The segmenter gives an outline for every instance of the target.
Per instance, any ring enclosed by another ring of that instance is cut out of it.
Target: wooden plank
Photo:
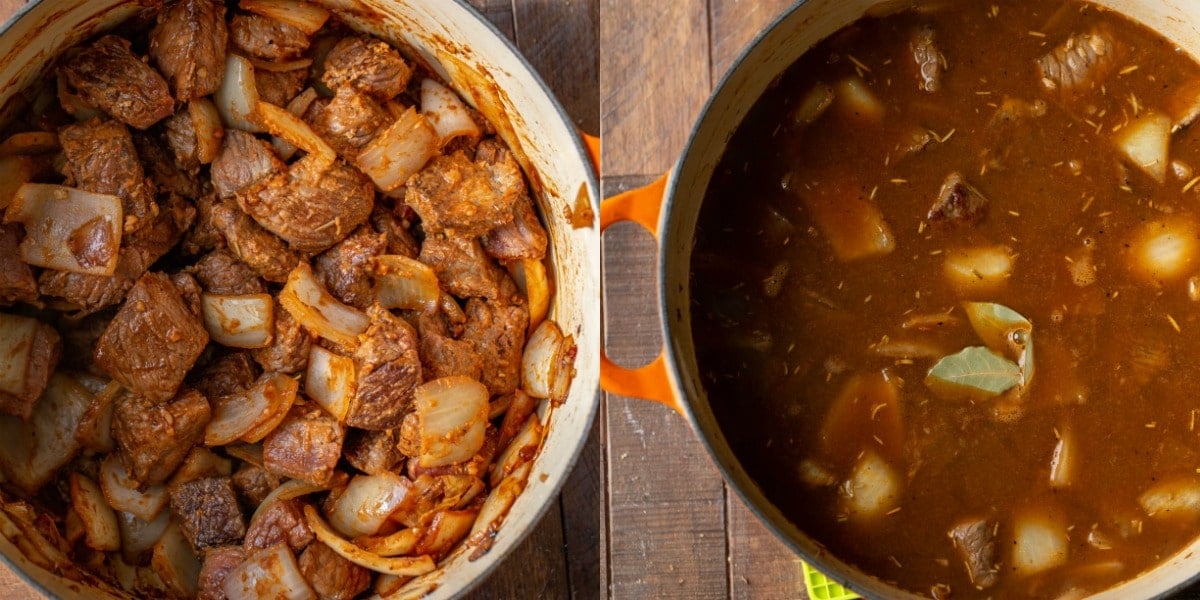
[[[603,440],[605,429],[603,409],[597,415],[585,446],[561,493],[562,519],[570,592],[572,600],[589,600],[602,597],[606,592],[608,578],[605,483]]]
[[[640,0],[609,0],[602,5],[600,13],[600,46],[606,50],[601,53],[601,106],[603,138],[610,152],[605,152],[603,170],[605,176],[656,175],[668,170],[681,152],[693,122],[708,94],[709,78],[707,47],[707,12],[704,0],[673,0],[664,2]]]
[[[711,25],[710,32],[712,81],[718,85],[732,64],[758,35],[788,8],[794,4],[794,0],[757,0],[753,2],[734,0],[709,0]]]
[[[568,575],[564,558],[561,506],[555,501],[537,526],[520,545],[515,548],[496,569],[491,576],[464,598],[468,600],[506,600],[516,598],[541,599],[547,600],[565,598],[569,595]]]
[[[522,3],[523,0],[467,0],[469,4],[478,10],[483,16],[500,30],[510,40],[515,39],[515,26],[514,3]]]
[[[598,25],[599,21],[599,0],[560,0],[552,2],[517,1],[514,6],[518,45],[522,53],[543,77],[576,125],[583,130],[594,135],[600,134]]]

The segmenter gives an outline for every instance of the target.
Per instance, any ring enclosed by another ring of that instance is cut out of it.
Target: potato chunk
[[[954,249],[947,252],[944,263],[943,272],[948,281],[960,294],[968,296],[991,293],[1003,287],[1012,272],[1014,262],[1011,250],[1004,246],[982,246],[978,247]]]
[[[1063,429],[1051,457],[1049,480],[1052,488],[1064,488],[1069,486],[1072,482],[1075,470],[1075,465],[1078,461],[1076,455],[1074,436],[1069,428]]]
[[[867,375],[854,375],[845,383],[827,412],[819,433],[819,446],[822,458],[841,468],[850,466],[859,454],[859,448],[851,441],[863,438],[864,432],[869,433],[868,439],[879,440],[876,450],[882,454],[884,459],[896,460],[904,458],[904,432],[902,407],[896,387],[883,372]]]
[[[1200,480],[1192,476],[1187,476],[1158,482],[1138,497],[1138,502],[1147,515],[1155,519],[1193,521],[1200,513]]]
[[[1146,223],[1136,230],[1129,248],[1130,267],[1135,275],[1150,283],[1164,283],[1176,280],[1187,274],[1195,264],[1200,230],[1191,220],[1176,217],[1168,219]]]
[[[1066,524],[1040,513],[1038,514],[1025,514],[1018,517],[1014,527],[1014,537],[1011,564],[1018,574],[1028,576],[1060,566],[1067,561],[1069,549]]]
[[[855,77],[851,77],[838,83],[836,87],[836,95],[839,108],[843,114],[849,117],[871,122],[878,122],[882,120],[885,110],[883,103],[879,100],[862,79]]]
[[[872,450],[868,449],[862,454],[849,479],[841,486],[842,506],[849,517],[855,521],[869,521],[882,516],[899,504],[902,485],[900,474]]]
[[[825,185],[804,192],[802,196],[803,204],[811,213],[818,227],[831,246],[837,258],[844,262],[851,262],[875,256],[886,255],[895,249],[895,239],[890,228],[876,205],[861,194],[861,188],[851,184]]]
[[[1114,139],[1122,154],[1133,164],[1160,183],[1165,181],[1169,158],[1169,150],[1172,121],[1170,117],[1153,111],[1146,111],[1127,126],[1118,131]]]

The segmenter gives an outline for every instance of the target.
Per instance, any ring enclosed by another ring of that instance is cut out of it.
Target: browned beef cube
[[[184,102],[212,94],[219,88],[224,71],[228,36],[225,21],[225,4],[214,0],[180,0],[159,14],[157,24],[150,33],[150,56],[169,81],[177,100]]]
[[[333,417],[316,407],[305,408],[297,406],[293,408],[283,422],[263,440],[264,466],[271,472],[288,477],[305,480],[317,485],[323,485],[329,481],[340,456],[346,429]]]
[[[347,435],[344,451],[345,458],[355,468],[368,474],[376,474],[392,470],[405,458],[398,448],[398,439],[395,430],[381,431],[368,431],[356,429],[351,429]]]
[[[268,506],[260,508],[248,526],[243,544],[247,552],[268,548],[284,541],[294,550],[301,550],[313,540],[314,534],[308,525],[299,501],[292,499],[286,500],[275,500]]]
[[[108,35],[99,39],[61,67],[60,71],[68,84],[90,103],[130,126],[145,129],[173,113],[174,103],[166,82],[160,74],[130,51],[130,41],[117,36]]]
[[[283,23],[267,17],[253,14],[236,14],[232,19],[230,25],[230,33],[233,44],[248,55],[266,60],[276,61],[298,57],[308,49],[310,41],[307,35],[301,30],[291,25]]]
[[[513,220],[513,204],[526,192],[521,173],[515,162],[505,161],[493,164],[472,162],[462,151],[435,157],[407,183],[405,202],[415,210],[422,220],[422,226],[428,234],[452,229],[461,236],[479,236]]]
[[[200,259],[191,269],[205,291],[212,294],[226,294],[241,295],[266,293],[267,289],[256,271],[225,249],[218,249],[210,252]]]
[[[0,224],[0,305],[7,306],[17,302],[34,303],[38,301],[37,282],[30,267],[22,260],[19,250],[19,244],[24,235],[22,226],[18,223]]]
[[[475,345],[469,341],[458,340],[435,332],[427,332],[423,330],[421,335],[419,348],[422,366],[428,379],[435,379],[455,375],[461,375],[480,380],[482,376],[484,365],[483,359],[475,349]]]
[[[132,136],[137,152],[151,179],[160,189],[191,199],[196,199],[202,197],[207,187],[205,180],[192,173],[185,172],[176,162],[176,158],[159,134],[151,132],[139,132]]]
[[[170,506],[185,536],[197,552],[212,547],[240,542],[246,531],[244,517],[240,509],[229,477],[197,479],[174,487],[170,495]]]
[[[925,26],[916,31],[910,40],[909,47],[918,72],[918,88],[926,92],[937,92],[941,86],[941,80],[946,60],[940,51],[935,41],[935,30],[929,26]]]
[[[429,234],[421,247],[420,261],[428,265],[434,270],[443,289],[460,298],[476,297],[497,298],[499,282],[499,269],[484,252],[481,245],[477,239],[457,235]]]
[[[62,342],[59,334],[53,327],[39,321],[33,324],[33,335],[25,368],[24,381],[21,392],[14,395],[0,390],[0,412],[27,419],[32,414],[32,410],[44,391],[50,376],[54,371],[58,363],[62,348]],[[7,359],[8,352],[18,349],[4,349],[4,353]],[[28,317],[18,317],[22,322]]]
[[[199,317],[201,314],[201,301],[202,290],[195,278],[190,273],[184,272],[178,272],[170,276],[172,283],[180,293],[182,299],[191,311]]]
[[[251,387],[260,374],[258,365],[253,361],[248,352],[242,351],[227,354],[216,359],[204,367],[194,379],[192,385],[206,397],[212,401],[243,392]]]
[[[199,574],[199,593],[196,600],[228,600],[223,588],[223,583],[227,575],[246,559],[246,553],[241,545],[212,546],[203,552],[203,560]]]
[[[368,308],[375,298],[373,281],[370,271],[370,258],[386,253],[386,238],[381,234],[376,234],[369,227],[363,226],[339,243],[317,257],[314,262],[314,272],[332,294],[343,302],[362,309]]]
[[[972,583],[980,590],[993,586],[998,580],[999,568],[996,562],[996,545],[994,524],[986,518],[966,518],[952,527],[948,534],[961,559],[966,566]]]
[[[146,486],[164,482],[185,459],[189,451],[203,440],[205,428],[211,418],[211,408],[204,395],[189,388],[168,403],[158,403],[137,395],[127,394],[116,403],[113,416],[113,435],[125,467],[133,479]]]
[[[38,278],[38,286],[40,294],[65,300],[79,309],[77,316],[85,316],[121,302],[129,289],[133,287],[134,280],[118,275],[110,276],[101,276],[52,270],[44,270]]]
[[[240,191],[276,173],[284,171],[286,167],[268,143],[240,130],[231,129],[226,131],[221,147],[211,167],[212,182],[215,190],[221,197],[231,197]]]
[[[300,571],[320,600],[350,600],[367,590],[371,581],[371,573],[366,569],[349,561],[321,542],[314,542],[299,557]]]
[[[148,273],[141,278],[128,294],[125,302],[98,342],[94,355],[96,365],[128,389],[155,402],[163,402],[173,397],[188,372],[208,342],[208,334],[199,318],[189,310],[168,277],[157,273]]]
[[[214,193],[208,193],[199,197],[196,201],[197,216],[195,226],[186,233],[181,249],[186,255],[197,255],[224,245],[225,241],[223,236],[213,223],[213,208],[220,202]]]
[[[331,49],[325,61],[322,81],[331,89],[348,86],[384,99],[389,99],[404,91],[412,74],[412,70],[397,51],[384,42],[365,36],[356,36],[342,39]]]
[[[255,76],[256,87],[262,101],[284,107],[305,89],[308,78],[308,68],[301,68],[288,71],[275,71],[263,69],[255,69]]]
[[[927,218],[931,223],[962,224],[970,225],[983,219],[986,213],[989,202],[978,190],[971,185],[957,172],[953,172],[946,179],[941,188],[937,199],[928,213]]]
[[[523,196],[515,202],[513,209],[513,221],[495,228],[482,237],[483,248],[491,257],[504,261],[531,259],[538,260],[544,258],[548,244],[547,234],[540,221],[528,196]]]
[[[164,132],[165,138],[173,154],[176,164],[184,170],[190,173],[196,173],[201,165],[198,154],[198,141],[197,134],[189,108],[185,104],[173,115],[164,121]]]
[[[1045,55],[1035,61],[1043,87],[1049,90],[1060,90],[1064,92],[1077,92],[1083,90],[1097,89],[1118,62],[1117,57],[1119,49],[1115,40],[1109,32],[1104,30],[1094,30],[1088,33],[1078,34],[1071,37]]]
[[[273,336],[271,344],[263,348],[251,350],[251,356],[267,371],[287,373],[298,373],[305,370],[312,344],[312,337],[308,332],[293,316],[276,301],[274,312],[275,316]]]
[[[488,359],[484,362],[481,380],[493,396],[511,392],[517,388],[520,382],[520,368],[529,317],[528,309],[523,302],[496,302],[475,298],[467,302],[466,311],[468,318],[462,340],[471,342],[479,355]]]
[[[374,230],[384,235],[386,240],[386,254],[393,254],[415,259],[419,253],[419,244],[406,225],[392,210],[381,204],[377,204],[371,215],[370,220]]]
[[[325,250],[343,239],[368,219],[374,206],[374,183],[360,171],[339,160],[327,167],[303,160],[293,164],[286,173],[277,174],[237,194],[238,203],[259,225],[283,239],[295,250],[314,254]]]
[[[119,122],[94,120],[65,127],[59,132],[59,138],[67,164],[67,171],[75,182],[75,186],[88,191],[121,197],[126,233],[139,228],[156,213],[154,190],[146,178],[133,140],[127,128]]]
[[[232,482],[244,504],[249,510],[253,510],[259,506],[273,490],[281,484],[280,478],[259,466],[247,463],[243,465],[232,475]]]
[[[394,118],[369,96],[350,86],[344,86],[337,89],[335,97],[320,110],[314,112],[310,124],[314,131],[324,139],[345,159],[352,161],[356,158],[361,148],[373,139],[379,131],[391,124]]]
[[[267,280],[275,282],[284,282],[290,273],[299,263],[298,256],[277,237],[260,227],[246,214],[230,201],[216,204],[212,209],[212,224],[224,237],[231,252]]]
[[[345,421],[348,426],[371,430],[384,430],[398,427],[404,416],[411,408],[414,390],[422,380],[416,333],[407,322],[376,304],[366,310],[371,322],[360,338],[360,344],[352,356],[357,369],[356,390]]]

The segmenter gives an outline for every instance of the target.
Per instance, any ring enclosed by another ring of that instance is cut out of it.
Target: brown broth
[[[1069,591],[1098,591],[1135,576],[1178,551],[1200,533],[1200,515],[1150,516],[1139,503],[1140,494],[1168,478],[1196,485],[1200,459],[1200,381],[1192,365],[1200,354],[1200,313],[1189,295],[1189,277],[1200,272],[1200,259],[1190,263],[1183,275],[1162,280],[1140,276],[1131,268],[1139,226],[1156,221],[1196,224],[1200,187],[1183,190],[1193,175],[1168,173],[1159,184],[1115,151],[1113,128],[1133,118],[1133,106],[1167,112],[1189,83],[1200,79],[1200,66],[1173,44],[1123,17],[1085,3],[1001,0],[964,3],[861,20],[812,48],[767,91],[740,126],[715,174],[701,212],[692,262],[693,325],[701,374],[722,428],[743,465],[787,517],[838,555],[885,580],[925,595],[937,584],[949,585],[954,597],[1053,597]],[[944,355],[981,343],[964,316],[962,300],[1001,302],[1032,322],[1037,372],[1022,395],[1007,399],[944,399],[923,383],[936,358],[895,359],[872,350],[884,339],[930,343]],[[1044,89],[1034,61],[1074,34],[1095,30],[1108,31],[1119,45],[1118,63],[1098,87],[1072,98]],[[808,208],[828,197],[849,197],[878,207],[895,241],[890,254],[840,261]],[[898,388],[901,445],[879,444],[879,425],[863,420],[822,434],[832,404],[851,377],[884,374]],[[864,448],[875,448],[901,475],[903,489],[890,515],[863,521],[844,517],[841,486]],[[1066,563],[1032,575],[1013,570],[1013,524],[1017,515],[1046,515],[1070,528]],[[816,82],[833,84],[858,75],[886,108],[878,123],[852,116],[834,106],[809,126],[796,125],[789,116]],[[994,290],[970,293],[949,284],[942,270],[947,250],[986,245],[1007,246],[1015,257],[1011,276]],[[982,592],[974,586],[946,532],[961,518],[980,515],[997,523],[998,583]],[[934,226],[926,218],[945,177],[957,170],[990,200],[985,219],[974,225]],[[922,92],[908,45],[914,30],[931,25],[948,66],[937,92]],[[1075,440],[1074,472],[1069,487],[1050,487],[1051,456],[1064,430]],[[1192,126],[1171,135],[1170,159],[1200,168],[1200,128]],[[990,122],[1005,99],[1045,103],[1045,114],[1000,126]],[[815,458],[835,475],[837,485],[804,484],[799,464]],[[924,333],[900,327],[911,315],[950,313],[944,325]],[[1081,287],[1071,277],[1071,262],[1089,256],[1096,268],[1095,282]],[[941,138],[903,158],[896,148],[914,130]]]

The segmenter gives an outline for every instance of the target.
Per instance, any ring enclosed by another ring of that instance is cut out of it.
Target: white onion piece
[[[407,179],[424,167],[427,162],[438,153],[438,134],[428,119],[410,107],[394,122],[362,148],[356,159],[357,166],[372,179],[380,191],[390,192],[404,184]]]
[[[364,550],[342,538],[324,522],[314,507],[306,505],[304,511],[307,520],[317,539],[328,546],[344,558],[358,565],[376,572],[401,576],[416,576],[431,572],[437,567],[431,556],[426,555],[409,557],[382,557]]]
[[[416,554],[426,554],[434,556],[442,556],[451,550],[453,546],[469,534],[474,524],[478,511],[472,510],[448,510],[436,513],[428,526],[424,528],[421,536],[413,550]]]
[[[302,92],[288,103],[286,107],[287,111],[301,119],[312,103],[318,96],[315,88],[309,87]],[[294,155],[298,149],[296,146],[278,137],[273,136],[271,140],[272,145],[281,158],[285,161],[290,160]]]
[[[552,320],[546,319],[536,328],[527,341],[522,359],[522,370],[523,388],[526,393],[536,398],[565,399],[571,380],[574,375],[574,357],[575,349],[572,336],[564,337],[557,324]]]
[[[247,58],[256,71],[281,72],[289,72],[309,68],[313,62],[313,58],[300,58],[289,61],[283,61],[279,62],[263,60],[251,57]]]
[[[305,380],[305,391],[308,396],[340,422],[344,420],[355,392],[356,369],[353,359],[336,354],[318,345],[313,345],[310,351]]]
[[[528,463],[496,485],[484,500],[470,534],[468,545],[477,548],[473,556],[479,555],[488,549],[496,533],[511,507],[524,488],[532,463]]]
[[[431,267],[417,260],[399,255],[384,255],[371,258],[372,273],[377,284],[376,299],[384,308],[394,309],[429,310],[436,308],[440,295],[440,289],[437,276]]]
[[[355,539],[354,543],[365,550],[386,557],[411,554],[420,536],[420,529],[413,527],[409,527],[386,536],[378,537],[363,536]]]
[[[515,472],[523,465],[531,461],[540,445],[544,430],[536,414],[529,416],[525,425],[497,458],[491,469],[490,482],[493,487],[499,485],[503,478]]]
[[[145,491],[138,491],[138,483],[130,477],[119,457],[111,453],[100,465],[100,483],[103,494],[109,505],[116,510],[127,513],[145,522],[154,521],[168,501],[167,488],[162,485],[149,486]]]
[[[98,194],[59,185],[27,183],[18,189],[6,211],[5,222],[19,222],[25,226],[26,236],[20,245],[21,259],[32,265],[64,271],[95,275],[112,275],[116,268],[123,224],[123,211],[120,197]],[[71,249],[75,241],[89,251],[77,257]],[[80,258],[86,258],[85,263],[81,265]]]
[[[28,422],[9,415],[0,415],[0,469],[7,480],[25,492],[32,495],[76,455],[81,446],[74,436],[93,396],[71,377],[56,371],[50,378],[40,400],[36,404]]]
[[[202,446],[195,446],[188,454],[183,462],[171,477],[168,483],[168,488],[173,489],[180,484],[206,477],[216,477],[229,476],[232,472],[232,460],[222,457]]]
[[[443,146],[455,137],[462,136],[476,138],[481,135],[481,130],[473,119],[467,107],[455,92],[432,79],[427,78],[421,82],[420,103],[422,112],[432,125],[439,138],[438,145]]]
[[[353,347],[357,342],[357,336],[366,330],[369,320],[365,314],[358,310],[342,303],[333,297],[315,277],[308,263],[301,262],[290,274],[285,285],[279,296],[280,303],[297,321],[309,331],[342,346]]]
[[[333,504],[329,516],[330,524],[342,534],[352,538],[376,534],[387,519],[405,499],[412,486],[409,481],[392,472],[385,471],[375,475],[358,475],[352,478],[345,489]]]
[[[310,36],[317,32],[325,23],[330,15],[329,11],[322,7],[308,2],[293,0],[240,0],[239,7],[243,10],[263,16],[295,27]]]
[[[301,119],[284,108],[265,102],[260,101],[257,106],[257,120],[266,131],[295,146],[309,154],[311,158],[319,164],[330,165],[336,160],[336,153],[328,143],[314,132],[310,126]]]
[[[84,541],[89,548],[102,551],[115,551],[121,548],[120,535],[116,515],[106,501],[100,487],[91,479],[77,472],[71,472],[69,479],[69,484],[72,509],[83,525]]]
[[[170,523],[170,511],[162,510],[153,521],[148,522],[126,512],[116,511],[122,544],[122,554],[125,560],[136,565],[141,555],[152,548]]]
[[[10,156],[8,157],[0,157],[0,210],[6,209],[19,188],[33,179],[36,167],[32,159],[26,156]]]
[[[417,415],[420,438],[420,455],[418,459],[420,467],[434,467],[461,463],[474,457],[484,445],[488,412],[488,390],[482,383],[465,376],[449,376],[427,382],[416,388],[414,395],[414,410]]]
[[[525,259],[518,261],[514,261],[508,266],[508,270],[521,292],[526,296],[529,313],[529,331],[533,332],[548,314],[552,295],[550,283],[545,265],[540,259]]]
[[[292,552],[284,541],[271,547],[252,554],[247,560],[230,571],[223,582],[222,587],[228,600],[258,600],[264,598],[275,600],[315,600],[316,596],[303,576]]]
[[[247,523],[253,523],[265,509],[277,501],[283,501],[293,499],[305,495],[329,489],[329,486],[318,486],[303,480],[291,479],[278,486],[269,493],[257,507]]]
[[[195,598],[199,590],[199,577],[201,565],[190,544],[177,524],[171,523],[153,546],[151,565],[152,569],[160,578],[167,589],[177,597],[188,598]]]
[[[270,294],[225,295],[203,293],[201,297],[201,305],[204,324],[212,340],[225,346],[244,349],[262,348],[270,345],[274,328],[274,300]]]
[[[6,157],[12,155],[28,155],[39,154],[57,151],[60,147],[58,135],[52,132],[31,131],[14,134],[0,142],[0,157]]]
[[[248,443],[257,443],[281,423],[295,400],[299,385],[297,381],[283,373],[269,373],[261,376],[251,388],[242,393],[217,400],[212,419],[207,426],[205,434],[205,444],[211,446],[224,445],[238,439]]]
[[[255,121],[255,112],[259,104],[259,98],[252,64],[244,57],[229,53],[226,59],[225,70],[221,84],[214,97],[216,107],[226,127],[240,129],[254,134],[262,131]]]
[[[223,130],[220,114],[211,100],[207,98],[192,99],[188,104],[189,115],[195,132],[197,145],[196,150],[197,159],[202,164],[209,164],[215,159],[220,147],[223,136]]]
[[[4,349],[3,358],[0,362],[0,391],[20,397],[25,395],[26,391],[28,368],[40,321],[32,317],[0,313],[0,348]]]

